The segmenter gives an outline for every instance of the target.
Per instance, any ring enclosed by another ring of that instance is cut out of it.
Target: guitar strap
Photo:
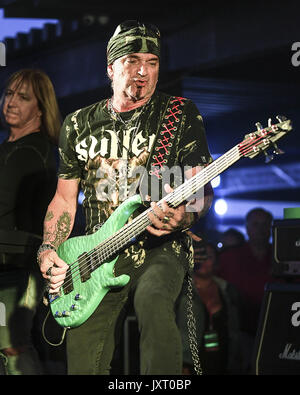
[[[173,142],[175,138],[177,131],[181,129],[183,120],[182,111],[186,99],[181,97],[171,96],[168,101],[164,111],[161,123],[158,128],[156,135],[146,166],[146,172],[141,176],[140,187],[140,193],[144,205],[147,204],[147,200],[141,190],[143,187],[146,174],[147,176],[149,189],[149,181],[151,177],[155,177],[160,181],[162,177],[163,172],[169,164],[173,165],[175,162],[176,150],[176,146]],[[193,309],[192,286],[192,279],[190,274],[188,274],[189,284],[188,282],[187,301],[187,321],[189,344],[191,352],[194,368],[197,375],[202,375],[203,373],[199,356],[198,340],[196,334],[196,323]],[[160,199],[162,196],[162,183],[159,182],[160,192]]]
[[[186,98],[175,96],[171,96],[168,100],[164,109],[162,118],[157,130],[155,138],[149,156],[146,166],[146,170],[140,178],[139,187],[139,192],[144,203],[147,202],[145,189],[147,191],[151,191],[151,178],[154,178],[158,180],[159,190],[159,200],[162,196],[162,186],[160,181],[162,178],[162,174],[166,169],[170,163],[173,165],[176,157],[176,145],[173,143],[177,133],[181,128],[183,120],[183,113],[182,109],[185,104]]]

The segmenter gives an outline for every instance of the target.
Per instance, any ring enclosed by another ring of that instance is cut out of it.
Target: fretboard
[[[237,145],[214,161],[195,175],[186,181],[158,202],[158,206],[161,206],[164,199],[170,206],[175,208],[192,196],[199,190],[233,164],[241,158],[238,145]],[[135,240],[135,238],[141,234],[151,222],[148,217],[148,213],[153,211],[151,207],[150,207],[123,227],[113,235],[98,245],[95,249],[97,251],[100,262],[103,262],[121,250]]]

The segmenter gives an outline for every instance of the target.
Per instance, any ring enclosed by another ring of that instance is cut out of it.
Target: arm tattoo
[[[65,241],[71,231],[71,222],[72,222],[70,213],[65,211],[62,214],[54,225],[47,228],[47,230],[45,227],[44,236],[44,242],[48,242],[50,243],[57,248],[64,241]],[[48,212],[45,218],[45,222],[49,222],[54,216],[52,211]]]
[[[52,211],[48,211],[46,214],[45,221],[47,222],[54,218],[54,215]]]

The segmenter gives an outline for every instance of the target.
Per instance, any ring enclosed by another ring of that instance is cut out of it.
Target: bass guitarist
[[[149,225],[144,233],[120,253],[113,272],[116,277],[126,274],[130,276],[130,281],[123,287],[113,287],[105,296],[92,315],[81,325],[67,331],[68,374],[109,374],[111,361],[118,337],[119,323],[126,307],[129,295],[133,295],[134,306],[140,332],[141,374],[156,374],[173,375],[182,373],[182,351],[180,334],[175,322],[174,305],[180,292],[185,275],[192,266],[193,253],[191,240],[186,231],[210,208],[213,194],[209,185],[185,204],[172,207],[164,201],[159,205],[158,200],[176,186],[177,172],[172,182],[164,182],[169,169],[177,169],[188,178],[212,161],[208,148],[202,119],[194,103],[189,100],[161,93],[156,90],[158,80],[160,60],[160,32],[155,26],[133,21],[125,21],[117,27],[107,46],[107,71],[113,92],[112,97],[76,111],[66,117],[61,131],[59,180],[56,193],[48,208],[44,223],[44,238],[38,254],[41,272],[44,278],[49,280],[50,294],[57,294],[64,281],[68,266],[58,255],[56,249],[70,236],[76,212],[79,188],[83,191],[87,235],[100,230],[102,225],[131,193],[141,193],[146,206],[150,198]],[[133,216],[145,209],[142,205]]]

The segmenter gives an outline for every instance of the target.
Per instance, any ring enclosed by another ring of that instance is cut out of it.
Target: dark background
[[[256,206],[262,206],[271,211],[275,218],[283,218],[283,207],[300,206],[299,191],[300,180],[299,143],[298,127],[300,122],[299,107],[300,67],[292,65],[293,43],[300,41],[299,1],[227,1],[222,2],[184,1],[118,2],[59,0],[0,0],[6,18],[55,18],[59,23],[47,24],[41,29],[32,29],[27,33],[19,33],[2,41],[6,44],[6,67],[0,67],[0,84],[2,89],[7,77],[16,70],[27,67],[38,67],[47,72],[54,83],[63,117],[70,112],[111,95],[106,70],[106,44],[118,24],[127,19],[136,19],[158,25],[162,35],[162,56],[159,89],[169,93],[191,98],[197,105],[204,119],[210,149],[214,157],[224,153],[243,139],[245,134],[256,130],[255,123],[259,121],[266,127],[268,118],[276,122],[276,114],[282,114],[293,120],[294,130],[278,144],[286,152],[268,165],[264,165],[264,157],[260,156],[252,160],[242,159],[222,175],[220,186],[215,189],[216,200],[222,197],[227,199],[228,211],[223,217],[216,216],[213,209],[207,218],[208,228],[221,231],[232,225],[244,231],[244,218],[247,211]],[[0,135],[1,140],[6,136],[3,129]]]

